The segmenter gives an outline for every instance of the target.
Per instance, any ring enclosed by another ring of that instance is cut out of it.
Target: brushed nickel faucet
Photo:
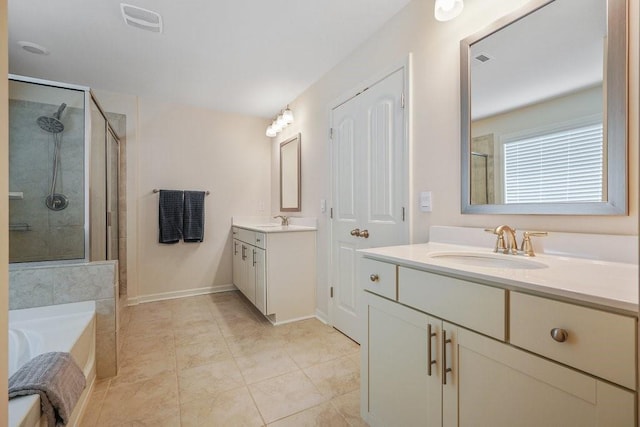
[[[289,217],[281,215],[278,215],[273,217],[274,219],[277,218],[281,218],[281,226],[288,226],[289,224]]]

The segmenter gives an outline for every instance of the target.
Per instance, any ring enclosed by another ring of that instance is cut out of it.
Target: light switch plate
[[[430,191],[425,191],[427,192],[421,192],[420,195],[420,210],[423,212],[431,212],[432,210],[432,195]]]
[[[320,207],[321,213],[325,213],[326,211],[326,201],[325,199],[321,199],[320,203]]]

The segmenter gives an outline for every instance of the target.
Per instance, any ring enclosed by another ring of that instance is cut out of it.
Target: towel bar
[[[160,189],[153,189],[153,193],[159,193],[160,191]],[[205,193],[207,196],[211,194],[210,191],[207,190]]]

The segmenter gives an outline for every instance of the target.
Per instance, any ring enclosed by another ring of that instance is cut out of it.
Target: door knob
[[[359,236],[360,237],[367,238],[369,237],[369,233],[367,229],[360,231]]]
[[[350,234],[353,236],[358,237],[360,236],[360,232],[359,228],[356,228],[352,230],[351,229]]]

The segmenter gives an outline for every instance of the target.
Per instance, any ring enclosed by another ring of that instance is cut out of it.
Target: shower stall
[[[100,107],[90,88],[10,75],[9,80],[9,254],[11,263],[36,262],[118,260],[119,200],[118,196],[120,140],[107,115]]]

